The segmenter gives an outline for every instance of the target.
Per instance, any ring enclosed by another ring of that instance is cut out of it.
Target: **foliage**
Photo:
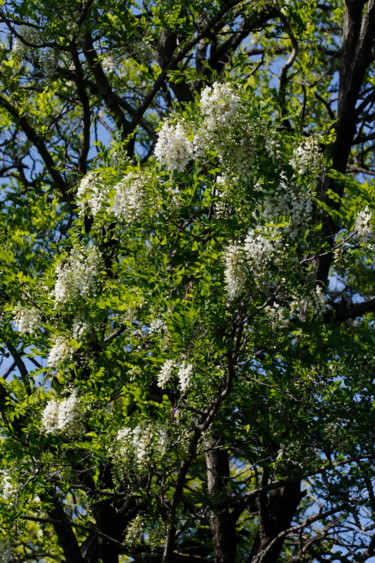
[[[4,0],[0,9],[3,37],[0,55],[2,90],[0,97],[1,141],[1,366],[0,408],[2,423],[0,524],[3,562],[51,561],[116,563],[120,561],[198,561],[270,563],[278,561],[367,561],[375,554],[373,468],[374,374],[374,185],[373,134],[375,2],[281,2],[182,2],[50,0],[46,2]]]

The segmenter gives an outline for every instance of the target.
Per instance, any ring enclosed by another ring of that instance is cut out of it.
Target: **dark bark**
[[[300,481],[296,480],[288,483],[281,487],[268,492],[262,492],[259,497],[260,511],[260,523],[258,532],[249,558],[247,563],[277,563],[279,557],[282,549],[285,537],[282,536],[276,540],[277,536],[289,528],[298,506],[304,494],[300,489]],[[265,472],[262,485],[266,485],[268,479],[267,472]]]
[[[215,501],[220,500],[223,496],[227,496],[227,487],[230,479],[228,455],[226,451],[219,449],[218,443],[213,442],[210,449],[206,452],[207,481],[208,493],[212,496],[213,507],[210,511],[210,524],[213,538],[216,562],[219,563],[232,563],[235,559],[236,545],[235,522],[227,506],[215,508]]]
[[[56,498],[53,502],[53,508],[48,512],[49,516],[53,522],[53,526],[66,559],[67,563],[85,563],[75,535],[72,527],[62,507]]]

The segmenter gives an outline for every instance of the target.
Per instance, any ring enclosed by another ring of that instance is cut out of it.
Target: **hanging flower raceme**
[[[204,118],[202,129],[202,131],[210,131],[219,130],[232,124],[236,115],[238,107],[241,99],[235,94],[229,84],[225,83],[223,84],[216,82],[211,86],[213,87],[208,86],[203,90],[200,101],[201,107],[201,112]]]
[[[159,133],[158,139],[155,148],[155,155],[159,162],[171,170],[183,170],[187,164],[194,156],[194,144],[187,137],[183,125],[180,123],[175,124],[165,121]]]
[[[359,241],[364,243],[368,241],[368,237],[372,234],[372,227],[371,222],[372,218],[372,214],[368,206],[359,212],[356,218],[354,229],[355,232]]]
[[[90,172],[82,179],[77,191],[77,204],[79,212],[79,215],[83,216],[89,212],[90,212],[94,218],[102,208],[108,197],[108,189],[102,182],[98,173]]]
[[[42,320],[42,314],[40,310],[36,307],[26,307],[18,306],[13,312],[13,318],[16,325],[18,329],[21,334],[30,334],[34,333],[41,328]]]
[[[129,173],[115,186],[114,190],[115,192],[112,211],[117,218],[121,220],[126,220],[133,221],[140,217],[144,211],[146,195],[145,186],[145,176],[140,173]]]
[[[72,435],[76,433],[81,429],[82,415],[82,408],[77,395],[77,391],[74,389],[69,397],[61,401],[53,399],[48,402],[42,414],[42,427],[45,433],[50,434],[60,434]]]
[[[72,253],[66,261],[58,265],[56,269],[57,280],[54,291],[56,303],[67,303],[81,297],[89,297],[96,293],[99,272],[103,266],[103,262],[100,253],[96,247],[92,247],[87,250],[80,249]]]

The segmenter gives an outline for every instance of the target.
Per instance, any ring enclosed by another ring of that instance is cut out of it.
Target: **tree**
[[[45,1],[3,0],[0,11],[2,25],[0,114],[1,118],[1,335],[2,499],[0,503],[3,561],[63,561],[74,563],[134,561],[301,562],[366,561],[375,555],[374,432],[374,254],[373,223],[375,163],[373,149],[375,2],[371,0],[215,2],[52,0]]]

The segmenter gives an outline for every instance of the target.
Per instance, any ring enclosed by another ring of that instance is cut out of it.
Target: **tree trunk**
[[[233,563],[235,560],[236,544],[235,529],[235,523],[229,511],[229,507],[221,507],[217,510],[215,507],[210,510],[210,522],[213,538],[216,561],[218,563]],[[218,448],[218,443],[211,442],[211,447],[206,454],[207,480],[208,491],[212,498],[213,503],[227,495],[227,486],[229,479],[229,468],[228,453]]]
[[[300,480],[288,483],[277,489],[267,492],[262,493],[260,497],[260,523],[258,532],[249,558],[247,563],[277,563],[284,543],[285,537],[282,533],[290,527],[292,519],[304,494],[300,489]],[[262,481],[265,484],[267,478]]]

